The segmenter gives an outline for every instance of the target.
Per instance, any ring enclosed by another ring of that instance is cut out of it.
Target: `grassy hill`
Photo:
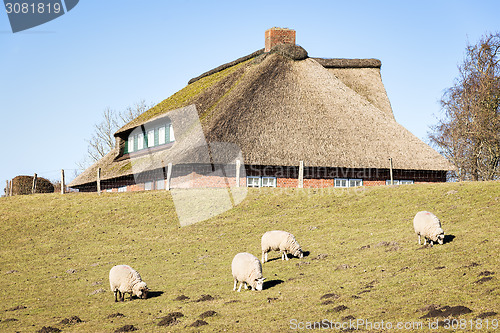
[[[398,322],[446,325],[446,315],[468,325],[497,325],[500,318],[500,261],[499,256],[500,182],[482,182],[347,189],[251,189],[244,201],[233,209],[206,221],[181,228],[170,193],[161,191],[131,193],[75,194],[43,194],[0,199],[0,269],[1,283],[0,332],[36,332],[45,326],[73,332],[113,332],[130,324],[142,332],[196,331],[265,332],[297,331],[319,321],[324,329],[330,323],[358,325],[359,331],[379,331],[390,323],[394,329]],[[239,252],[250,252],[260,258],[260,237],[266,230],[284,229],[294,234],[307,255],[302,259],[281,260],[276,252],[270,253],[271,261],[262,265],[266,281],[262,292],[250,291],[234,292],[230,266],[233,256]],[[128,264],[138,270],[152,292],[150,298],[114,303],[113,294],[109,291],[108,272],[115,264]],[[431,210],[441,219],[446,235],[445,244],[432,247],[419,246],[412,225],[413,216],[420,210]],[[165,323],[178,322],[168,326],[157,326],[161,321]],[[209,324],[192,328],[188,325],[202,325],[201,320]],[[169,316],[175,312],[182,313],[182,317]]]

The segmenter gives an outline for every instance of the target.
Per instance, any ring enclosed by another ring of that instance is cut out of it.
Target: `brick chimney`
[[[291,44],[295,45],[296,35],[295,30],[284,28],[272,27],[274,28],[269,29],[265,31],[265,52],[269,52],[273,46],[280,44]]]

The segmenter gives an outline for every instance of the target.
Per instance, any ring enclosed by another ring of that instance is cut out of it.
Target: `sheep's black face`
[[[437,237],[437,240],[440,245],[442,245],[444,242],[444,233],[441,234],[440,233]]]
[[[142,299],[146,299],[148,294],[148,291],[150,291],[146,288],[140,290],[140,295],[138,296]]]
[[[303,253],[301,249],[300,248],[296,251],[295,251],[293,255],[296,257],[301,258],[303,258]]]

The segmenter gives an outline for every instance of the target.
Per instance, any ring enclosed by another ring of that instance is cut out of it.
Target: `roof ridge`
[[[335,58],[312,58],[324,67],[327,68],[381,68],[381,60],[373,58],[361,59],[336,58]]]
[[[188,81],[188,85],[193,83],[204,77],[209,76],[216,73],[245,61],[258,56],[264,53],[264,48],[243,57],[241,57],[233,61],[226,63],[206,72],[196,77],[191,79]]]

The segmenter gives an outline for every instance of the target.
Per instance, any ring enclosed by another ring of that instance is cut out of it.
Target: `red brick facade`
[[[296,34],[295,30],[284,28],[278,28],[274,27],[265,31],[265,52],[269,52],[273,46],[280,44],[291,44],[295,45],[296,41]]]
[[[173,167],[170,188],[213,188],[234,187],[236,183],[236,166],[188,165],[177,165]],[[390,173],[388,169],[356,169],[336,168],[304,167],[303,188],[320,188],[335,187],[335,179],[351,180],[355,179],[362,180],[362,186],[374,186],[385,185],[390,178]],[[123,177],[101,182],[101,187],[103,191],[117,192],[119,187],[121,191],[142,191],[147,189],[165,189],[167,185],[165,170],[155,170],[150,172],[134,176]],[[299,187],[299,167],[281,166],[265,166],[247,165],[240,168],[240,187],[247,187],[247,176],[254,177],[270,177],[276,179],[276,187],[295,188]],[[446,182],[446,171],[406,170],[393,170],[394,180],[408,180],[417,183]],[[80,191],[96,191],[95,184],[86,188],[80,188]]]

